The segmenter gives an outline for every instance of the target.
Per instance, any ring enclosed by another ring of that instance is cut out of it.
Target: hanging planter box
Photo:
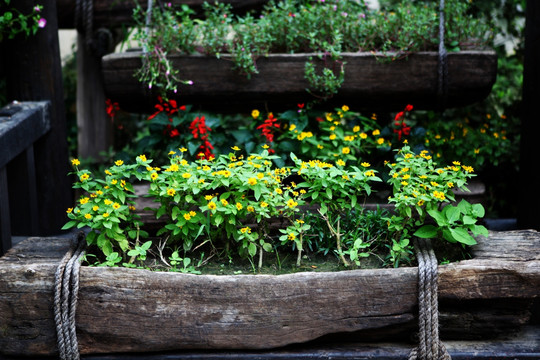
[[[121,268],[80,267],[76,330],[81,354],[129,352],[146,352],[185,349],[266,349],[313,340],[325,335],[349,333],[348,338],[364,341],[366,332],[379,339],[390,333],[393,339],[413,334],[417,320],[417,267],[277,275],[246,275],[224,276],[180,274]],[[533,231],[491,232],[488,240],[482,237],[474,248],[474,259],[439,267],[439,287],[441,339],[466,339],[490,337],[516,330],[530,321],[533,301],[540,295],[540,233]],[[29,238],[8,252],[0,261],[0,355],[53,355],[57,353],[53,304],[54,275],[59,262],[70,246],[70,240],[65,238]]]
[[[273,54],[257,59],[258,74],[252,75],[251,80],[232,70],[233,63],[224,56],[220,59],[202,55],[170,55],[173,65],[180,70],[180,75],[184,80],[193,80],[193,85],[180,85],[178,93],[169,95],[184,104],[195,104],[222,111],[248,110],[267,104],[269,109],[294,108],[296,104],[316,99],[305,90],[310,87],[304,76],[304,65],[310,57],[316,58],[317,54],[305,53],[301,54]],[[342,60],[345,64],[345,80],[339,92],[327,103],[339,106],[346,104],[355,108],[381,109],[387,111],[400,110],[407,104],[414,104],[416,109],[436,109],[438,102],[437,94],[438,82],[438,52],[419,52],[393,61],[381,53],[342,53]],[[456,107],[468,105],[484,99],[490,92],[496,78],[497,66],[497,56],[493,50],[471,51],[448,53],[448,92],[445,107]],[[134,74],[142,66],[142,52],[128,52],[107,55],[102,60],[102,66],[105,90],[108,97],[118,102],[121,108],[135,112],[151,112],[157,95],[138,81]]]

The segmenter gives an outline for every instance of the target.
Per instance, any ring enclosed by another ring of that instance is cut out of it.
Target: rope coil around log
[[[80,260],[85,253],[86,244],[85,233],[81,232],[75,237],[75,241],[62,259],[55,273],[54,302],[54,318],[56,327],[57,339],[57,343],[60,359],[65,360],[77,360],[80,358],[76,333],[75,316],[78,296]]]
[[[437,285],[438,275],[437,271],[438,263],[430,241],[426,239],[417,239],[414,244],[417,253],[418,263],[418,273],[419,281],[418,285],[419,315],[419,346],[413,349],[409,355],[409,360],[450,360],[451,358],[442,342],[439,339],[438,304]]]

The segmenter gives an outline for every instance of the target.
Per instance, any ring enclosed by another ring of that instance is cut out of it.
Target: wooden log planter
[[[181,274],[122,268],[81,267],[76,322],[80,354],[157,351],[184,349],[265,349],[314,340],[326,335],[339,334],[341,340],[347,337],[359,341],[392,335],[392,339],[415,332],[417,307],[417,267],[277,275],[246,275],[226,276]],[[534,303],[540,295],[540,232],[530,231],[490,232],[489,238],[480,238],[472,259],[439,267],[440,326],[442,339],[484,338],[516,330],[530,321]],[[0,355],[53,355],[57,353],[53,304],[54,273],[60,261],[70,246],[70,238],[34,238],[25,239],[0,259]]]
[[[211,109],[218,109],[222,112],[240,110],[249,111],[253,108],[267,106],[270,110],[295,108],[296,104],[316,99],[305,90],[310,86],[304,76],[304,65],[310,57],[316,58],[316,54],[271,54],[256,61],[259,74],[252,75],[251,80],[231,70],[232,64],[225,55],[221,59],[202,55],[170,55],[173,65],[181,70],[180,76],[184,79],[193,81],[193,85],[180,85],[178,93],[169,95],[184,104],[196,104]],[[339,92],[327,104],[338,106],[346,104],[355,108],[381,109],[386,111],[401,110],[408,102],[418,109],[433,109],[437,103],[438,69],[438,52],[419,52],[411,54],[406,58],[390,61],[381,53],[343,53],[342,60],[345,64],[345,80]],[[459,107],[480,101],[489,94],[496,78],[497,66],[497,56],[493,50],[480,51],[474,50],[448,53],[448,89],[446,107]],[[134,112],[152,112],[156,96],[133,75],[141,66],[142,52],[135,52],[117,53],[103,56],[102,63],[105,91],[108,97],[117,102],[124,110]]]

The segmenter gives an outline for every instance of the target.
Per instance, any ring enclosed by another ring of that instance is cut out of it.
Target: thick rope
[[[438,59],[438,87],[437,91],[438,99],[438,107],[441,112],[446,106],[447,97],[448,93],[448,72],[447,51],[445,47],[445,0],[440,0],[439,9],[439,36]]]
[[[437,283],[438,278],[437,267],[437,260],[431,245],[430,240],[422,239],[415,240],[415,247],[417,252],[419,283],[418,287],[419,311],[419,346],[411,351],[409,355],[409,360],[450,360],[451,358],[442,342],[439,339],[438,306]]]
[[[76,238],[76,243],[72,245],[61,261],[55,273],[54,302],[54,315],[57,337],[57,343],[60,359],[65,360],[79,360],[78,344],[76,332],[75,316],[78,296],[80,260],[84,253],[86,245],[85,234],[81,232]]]

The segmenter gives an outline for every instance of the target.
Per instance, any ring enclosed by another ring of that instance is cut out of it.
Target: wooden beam
[[[51,102],[50,111],[51,131],[34,144],[37,182],[38,208],[40,215],[39,230],[41,235],[57,234],[64,223],[66,218],[65,213],[66,208],[72,205],[73,199],[71,189],[71,184],[67,175],[69,169],[66,124],[60,53],[59,47],[55,0],[44,0],[39,3],[44,6],[40,15],[48,20],[46,27],[40,30],[33,36],[27,38],[21,37],[2,42],[2,54],[10,54],[4,60],[4,66],[10,70],[6,71],[8,100],[29,101],[35,101],[46,100]],[[34,0],[19,0],[11,4],[23,13],[29,13],[35,5]]]
[[[136,353],[185,349],[267,349],[314,340],[329,334],[355,333],[361,339],[367,337],[406,337],[417,329],[417,268],[368,269],[334,272],[308,272],[280,275],[196,275],[121,268],[81,267],[76,319],[79,348],[82,354],[129,352]],[[540,296],[540,233],[533,231],[491,232],[489,238],[480,238],[473,249],[477,256],[473,259],[439,267],[439,289],[441,338],[468,339],[512,332],[530,322],[533,301]],[[0,338],[0,354],[37,355],[55,355],[56,344],[53,308],[54,273],[60,260],[70,246],[70,240],[58,238],[30,238],[19,244],[0,260],[0,329],[4,329],[4,336]]]
[[[540,183],[540,159],[538,149],[538,137],[540,133],[540,123],[538,113],[538,102],[540,98],[540,3],[536,0],[528,0],[526,11],[525,41],[523,87],[523,97],[521,129],[520,168],[519,178],[520,184],[518,190],[518,227],[525,228],[540,229],[540,221],[538,205],[540,201],[540,191],[537,190]]]
[[[180,70],[181,78],[194,81],[192,85],[180,85],[177,93],[167,95],[182,103],[197,105],[207,109],[223,111],[250,112],[252,108],[264,108],[266,103],[271,111],[295,108],[296,104],[317,99],[305,90],[311,86],[305,78],[305,64],[311,56],[316,59],[317,54],[273,54],[257,59],[258,72],[249,79],[233,70],[231,61],[224,55],[221,59],[200,55],[173,55],[169,57],[174,67]],[[379,109],[386,111],[401,110],[408,104],[413,104],[417,110],[437,107],[437,78],[438,54],[434,52],[412,53],[407,59],[382,61],[384,54],[360,53],[342,53],[342,60],[345,64],[345,80],[338,93],[323,105],[329,107],[346,104],[357,110],[367,108],[372,110]],[[464,51],[448,54],[449,80],[448,107],[462,106],[482,100],[488,95],[496,78],[497,56],[493,51]],[[152,112],[157,94],[148,89],[133,75],[142,65],[142,52],[112,53],[103,58],[103,69],[106,93],[113,101],[117,101],[123,110],[135,112]]]

